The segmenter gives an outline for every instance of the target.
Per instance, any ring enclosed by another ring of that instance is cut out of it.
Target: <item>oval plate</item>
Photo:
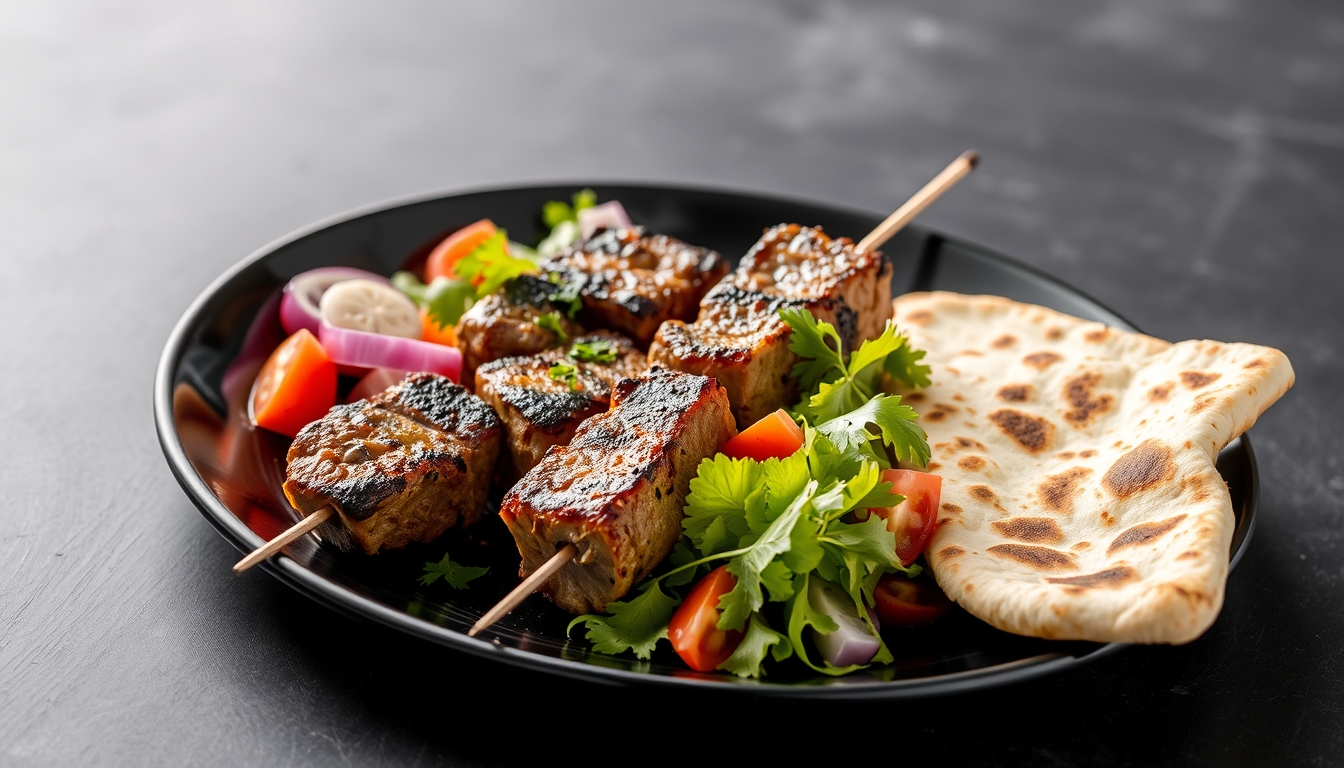
[[[292,275],[320,266],[344,265],[388,274],[424,256],[445,234],[472,221],[489,217],[519,241],[534,242],[543,235],[537,215],[543,203],[590,185],[602,200],[620,199],[636,223],[733,257],[743,254],[765,228],[786,220],[821,226],[830,234],[860,238],[883,217],[790,199],[684,187],[578,184],[504,189],[402,201],[328,220],[291,235],[253,254],[216,280],[192,304],[169,337],[155,379],[154,405],[158,437],[173,473],[208,520],[239,551],[250,551],[298,520],[281,492],[288,439],[248,426],[245,403],[257,368],[283,337],[274,310],[279,290]],[[373,620],[465,652],[540,671],[617,684],[656,684],[808,698],[905,698],[987,687],[1055,672],[1099,658],[1123,645],[1049,641],[1003,633],[955,608],[936,624],[888,636],[896,662],[836,679],[812,673],[801,665],[781,665],[762,681],[688,671],[663,643],[649,662],[592,653],[583,639],[566,639],[568,615],[537,596],[476,639],[465,636],[470,625],[517,582],[518,553],[499,518],[489,514],[474,532],[374,557],[340,555],[307,536],[261,567],[294,589],[348,615]],[[894,266],[893,293],[932,289],[1000,295],[1130,330],[1134,327],[1109,309],[1056,280],[990,250],[911,225],[884,247]],[[1257,499],[1256,463],[1245,436],[1222,451],[1217,465],[1229,487],[1237,520],[1230,555],[1234,566],[1251,536]],[[418,582],[424,565],[448,553],[465,565],[490,565],[490,572],[463,591]]]

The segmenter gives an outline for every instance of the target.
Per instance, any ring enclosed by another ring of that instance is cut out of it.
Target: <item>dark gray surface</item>
[[[7,4],[0,9],[0,311],[6,330],[0,418],[7,440],[0,556],[0,764],[494,764],[578,757],[635,762],[675,747],[690,759],[765,760],[806,746],[830,748],[832,760],[1060,764],[1335,764],[1344,761],[1344,518],[1342,310],[1344,271],[1344,9],[1326,4],[1203,2],[977,3],[376,4]],[[1005,251],[1077,285],[1157,336],[1255,341],[1283,348],[1295,364],[1299,385],[1253,430],[1264,485],[1259,527],[1214,628],[1185,648],[1132,648],[1071,675],[916,706],[828,709],[665,695],[625,694],[496,666],[333,615],[262,575],[230,576],[234,552],[200,517],[168,473],[153,436],[149,386],[158,351],[180,312],[213,277],[264,242],[331,213],[409,192],[578,177],[705,183],[797,195],[880,211],[892,207],[965,147],[981,149],[983,166],[922,221]],[[873,735],[822,741],[821,733],[852,726]],[[512,737],[487,739],[502,723]]]

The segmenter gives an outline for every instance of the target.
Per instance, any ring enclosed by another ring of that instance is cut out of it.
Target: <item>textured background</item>
[[[1151,0],[1139,2],[872,2],[484,3],[38,3],[0,5],[0,308],[5,372],[0,378],[0,422],[10,446],[0,466],[0,764],[495,764],[577,757],[640,763],[652,749],[717,763],[827,749],[832,763],[884,760],[994,764],[1334,764],[1344,760],[1344,465],[1344,362],[1344,10],[1337,4]],[[158,352],[181,311],[212,278],[260,245],[318,218],[390,197],[433,190],[585,178],[702,183],[811,198],[885,212],[966,147],[982,151],[983,166],[921,221],[999,249],[1071,282],[1157,336],[1253,341],[1286,350],[1299,384],[1253,431],[1264,485],[1259,526],[1215,627],[1189,647],[1130,649],[1074,673],[1002,689],[905,705],[815,706],[666,694],[633,694],[522,673],[337,617],[260,574],[228,575],[236,553],[210,529],[171,477],[153,436],[149,387]],[[484,737],[496,725],[514,734],[504,744]]]

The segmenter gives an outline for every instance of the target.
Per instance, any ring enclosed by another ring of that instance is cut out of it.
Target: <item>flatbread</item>
[[[929,355],[933,386],[907,395],[929,437],[933,457],[930,469],[944,478],[938,527],[926,555],[940,586],[970,613],[1005,631],[1044,638],[1179,644],[1195,639],[1213,623],[1223,603],[1234,517],[1228,489],[1214,467],[1218,452],[1291,387],[1295,376],[1286,357],[1276,349],[1247,344],[1192,340],[1175,344],[998,297],[939,292],[908,294],[894,301],[896,325]]]

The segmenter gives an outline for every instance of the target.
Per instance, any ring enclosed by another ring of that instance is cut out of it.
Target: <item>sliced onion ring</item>
[[[825,634],[812,630],[812,638],[822,657],[835,666],[840,668],[869,663],[880,649],[880,642],[866,626],[849,596],[836,585],[814,576],[809,579],[808,599],[813,609],[828,616],[837,623],[837,629],[833,632]],[[877,628],[876,615],[868,610],[869,618]]]
[[[413,372],[431,372],[446,376],[455,382],[460,380],[462,356],[457,348],[423,341],[334,327],[324,322],[320,324],[319,339],[330,358],[340,366],[368,369],[373,368],[387,368]]]
[[[581,231],[581,236],[585,239],[591,236],[600,229],[612,229],[632,226],[632,222],[621,204],[614,200],[603,204],[580,210],[577,214],[578,223]]]
[[[307,271],[293,277],[284,288],[280,311],[281,323],[287,333],[291,335],[301,329],[306,329],[315,335],[319,335],[320,317],[319,305],[321,297],[328,288],[338,282],[354,279],[366,279],[389,284],[388,278],[361,269],[345,267],[325,267]]]

